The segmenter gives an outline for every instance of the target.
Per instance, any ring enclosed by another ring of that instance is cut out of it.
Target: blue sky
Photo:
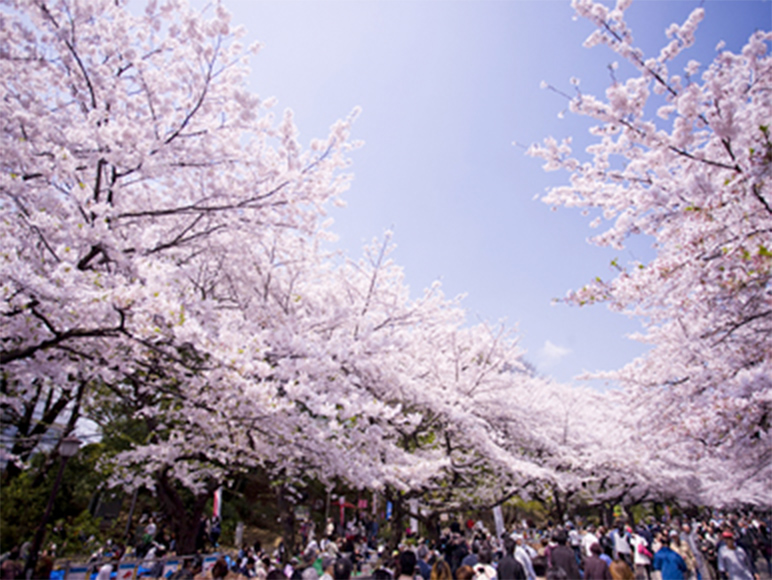
[[[493,1],[407,0],[224,0],[234,19],[248,30],[246,43],[259,39],[266,46],[252,61],[251,89],[265,98],[277,97],[279,109],[293,109],[303,143],[325,135],[329,126],[358,106],[363,108],[351,135],[366,145],[353,154],[354,183],[345,197],[348,207],[332,212],[339,248],[358,258],[363,244],[391,229],[397,246],[393,257],[403,268],[414,296],[438,279],[448,297],[463,294],[470,320],[504,321],[518,327],[522,346],[540,372],[567,383],[580,372],[618,368],[644,351],[644,346],[625,337],[641,328],[639,322],[598,306],[581,309],[551,302],[597,276],[610,276],[610,260],[644,259],[651,255],[650,242],[635,239],[624,253],[589,246],[590,219],[569,208],[555,211],[533,197],[568,179],[565,173],[544,173],[539,160],[527,157],[514,141],[528,145],[549,136],[574,136],[576,144],[587,143],[587,121],[569,116],[558,118],[566,103],[559,95],[539,88],[542,80],[571,93],[570,77],[580,78],[582,91],[600,95],[611,80],[606,66],[617,59],[605,46],[587,50],[581,45],[593,28],[586,20],[574,20],[570,2],[546,0]],[[709,64],[719,40],[726,40],[728,50],[738,51],[754,30],[772,28],[772,3],[768,0],[636,1],[626,14],[637,44],[653,57],[666,40],[664,31],[671,22],[682,23],[693,9],[702,5],[707,13],[697,33],[697,43],[685,56]],[[622,65],[616,76],[626,78]]]

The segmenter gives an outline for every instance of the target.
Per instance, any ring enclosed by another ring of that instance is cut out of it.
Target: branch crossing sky
[[[354,184],[345,197],[349,207],[333,211],[333,231],[339,235],[338,247],[357,259],[364,244],[392,229],[397,249],[392,257],[403,267],[413,296],[438,279],[449,297],[463,294],[470,321],[481,319],[517,325],[526,356],[541,373],[565,382],[583,371],[616,369],[645,351],[645,346],[625,337],[641,329],[640,323],[600,306],[579,308],[551,302],[598,276],[611,277],[611,261],[646,260],[652,253],[649,240],[633,240],[623,252],[595,248],[587,243],[592,217],[566,208],[554,212],[538,199],[548,186],[567,182],[566,173],[544,173],[539,160],[525,156],[523,147],[544,138],[573,136],[576,145],[589,144],[588,121],[564,112],[568,102],[560,95],[539,88],[542,80],[569,94],[576,90],[569,80],[576,76],[581,91],[600,96],[612,80],[609,65],[618,58],[606,47],[582,48],[592,24],[575,17],[568,1],[333,0],[224,0],[236,23],[248,30],[245,45],[259,39],[265,47],[252,61],[251,89],[265,98],[277,97],[279,110],[293,108],[303,144],[326,135],[328,127],[358,106],[363,108],[351,135],[366,145],[353,153]],[[653,57],[667,41],[665,30],[672,22],[682,23],[693,9],[703,5],[707,14],[697,31],[697,42],[670,69],[680,71],[691,58],[709,65],[720,40],[737,53],[754,30],[772,27],[772,3],[768,0],[636,1],[625,15],[638,46]],[[632,73],[621,63],[613,74],[622,81]]]

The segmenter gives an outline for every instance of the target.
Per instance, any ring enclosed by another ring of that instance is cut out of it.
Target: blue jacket
[[[684,580],[685,574],[688,570],[686,563],[680,555],[667,546],[663,546],[655,555],[653,561],[652,566],[654,570],[659,570],[662,576],[662,580]]]

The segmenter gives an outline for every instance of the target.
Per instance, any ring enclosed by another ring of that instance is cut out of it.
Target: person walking
[[[590,555],[584,560],[584,580],[613,580],[607,563],[600,557],[602,550],[599,543],[596,542],[590,546]]]
[[[663,580],[685,580],[688,568],[683,558],[670,547],[670,537],[667,532],[663,532],[660,537],[661,546],[654,556],[652,567],[654,570],[659,571]]]
[[[527,580],[536,580],[536,576],[530,555],[524,546],[525,540],[523,535],[515,533],[512,536],[516,543],[514,555],[525,571]]]
[[[574,551],[566,545],[568,538],[567,533],[561,529],[555,533],[554,538],[557,545],[550,551],[550,569],[555,568],[559,568],[564,571],[568,579],[577,579],[581,578]]]
[[[689,571],[684,576],[689,580],[697,580],[697,575],[698,571],[696,558],[691,549],[685,542],[682,542],[679,534],[676,530],[672,530],[669,535],[671,542],[671,548],[683,558]]]
[[[613,541],[613,560],[623,559],[629,566],[633,566],[632,549],[629,541],[631,533],[631,529],[626,527],[623,520],[618,520],[615,529],[611,531],[610,536]]]
[[[414,580],[416,575],[417,558],[414,552],[410,549],[404,549],[399,555],[398,563],[399,567],[398,571],[397,580]]]
[[[499,562],[497,568],[497,578],[500,580],[526,580],[526,574],[521,564],[515,559],[514,554],[516,543],[510,536],[504,537],[504,546],[505,556]]]
[[[654,556],[649,549],[648,542],[641,534],[634,532],[631,537],[631,544],[633,552],[633,559],[635,580],[650,580],[650,575],[651,560]]]
[[[444,559],[438,558],[434,563],[430,575],[430,580],[453,580],[453,575],[449,565]]]
[[[736,544],[734,535],[731,530],[725,530],[722,534],[723,543],[718,550],[718,569],[719,575],[722,580],[759,580],[759,576],[753,573],[750,558],[743,548]]]
[[[609,571],[613,580],[634,580],[634,574],[632,570],[625,560],[620,556],[609,564]]]

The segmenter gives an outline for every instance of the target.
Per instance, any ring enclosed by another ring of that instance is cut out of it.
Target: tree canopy
[[[772,252],[772,194],[769,177],[772,164],[772,145],[769,134],[771,61],[768,51],[772,33],[757,31],[738,55],[718,46],[716,59],[707,66],[691,59],[682,73],[671,70],[673,59],[692,44],[705,9],[695,9],[683,24],[668,27],[669,43],[653,58],[635,46],[623,13],[630,2],[619,2],[613,10],[590,0],[574,0],[576,12],[597,25],[585,46],[606,45],[638,72],[628,80],[615,79],[602,99],[579,91],[570,101],[570,111],[596,120],[586,162],[572,155],[570,141],[549,140],[529,152],[546,160],[546,168],[570,171],[570,184],[551,189],[544,202],[588,209],[597,213],[593,226],[609,225],[592,243],[621,248],[630,236],[650,236],[657,255],[646,263],[617,264],[617,275],[609,280],[598,279],[568,295],[567,301],[582,305],[601,302],[645,321],[646,332],[640,339],[652,345],[652,350],[619,371],[605,375],[622,383],[631,406],[642,418],[638,428],[650,432],[654,446],[667,449],[674,461],[699,468],[709,501],[766,501],[771,475],[770,414],[772,399]]]
[[[668,61],[690,44],[702,10],[668,31],[674,39],[658,57],[649,59],[633,46],[621,5],[612,10],[588,1],[574,2],[577,12],[598,25],[588,44],[605,43],[635,66],[640,76],[610,86],[604,99],[578,93],[570,109],[598,121],[586,163],[571,156],[570,143],[551,139],[531,150],[553,169],[568,169],[572,181],[546,195],[549,203],[600,209],[612,225],[594,241],[619,247],[630,234],[652,235],[658,252],[652,262],[621,266],[614,280],[598,280],[567,297],[576,304],[602,302],[647,319],[651,353],[613,375],[625,390],[606,394],[559,384],[531,371],[511,330],[484,322],[470,324],[459,301],[446,298],[437,284],[412,298],[401,270],[390,258],[390,234],[366,247],[360,260],[328,253],[325,211],[349,186],[350,134],[357,112],[333,124],[328,135],[301,147],[291,110],[282,114],[245,88],[247,53],[222,4],[200,13],[175,0],[151,4],[138,16],[112,0],[10,2],[0,14],[1,115],[0,235],[2,420],[14,429],[13,460],[23,466],[51,426],[67,416],[66,435],[83,416],[105,427],[117,411],[132,421],[133,438],[108,458],[113,485],[154,489],[173,510],[183,491],[197,498],[198,511],[211,490],[249,469],[265,469],[286,487],[312,480],[421,498],[435,506],[495,505],[513,495],[582,494],[594,501],[651,499],[674,493],[691,501],[768,503],[770,370],[770,165],[768,33],[756,33],[739,56],[722,51],[697,82],[698,63],[689,63],[685,78],[668,73]],[[649,119],[650,97],[663,99],[658,121]]]

